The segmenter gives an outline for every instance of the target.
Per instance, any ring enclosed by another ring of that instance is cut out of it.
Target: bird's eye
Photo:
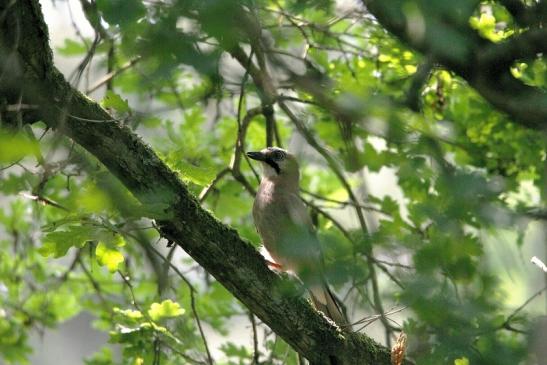
[[[284,159],[285,157],[285,153],[281,151],[274,151],[272,155],[273,159],[277,161],[280,161]]]

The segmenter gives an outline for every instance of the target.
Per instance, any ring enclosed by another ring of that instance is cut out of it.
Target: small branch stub
[[[537,266],[542,270],[547,273],[547,265],[541,260],[538,257],[534,256],[533,256],[531,260],[531,262]]]

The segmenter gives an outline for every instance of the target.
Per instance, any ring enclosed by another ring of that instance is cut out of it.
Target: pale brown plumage
[[[315,234],[312,223],[305,206],[299,196],[299,168],[295,157],[286,151],[275,147],[270,147],[258,152],[249,152],[247,156],[261,162],[263,169],[262,179],[253,206],[253,216],[256,227],[264,245],[273,259],[286,271],[291,271],[298,275],[310,292],[312,300],[316,308],[321,311],[345,330],[351,330],[348,321],[341,311],[325,279],[323,267],[323,259],[319,242]]]

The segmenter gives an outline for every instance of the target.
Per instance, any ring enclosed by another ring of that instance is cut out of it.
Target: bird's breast
[[[287,212],[283,199],[282,194],[276,191],[274,186],[265,185],[261,184],[253,206],[253,216],[257,230],[262,240],[263,244],[274,260],[285,267],[291,266],[283,252],[284,250],[282,246],[286,245],[288,236],[289,227],[287,227],[289,218]]]
[[[256,227],[262,239],[265,246],[269,245],[271,242],[275,241],[275,233],[273,228],[279,219],[279,215],[283,213],[276,206],[276,204],[273,189],[265,189],[261,186],[257,194],[253,207],[253,216]]]

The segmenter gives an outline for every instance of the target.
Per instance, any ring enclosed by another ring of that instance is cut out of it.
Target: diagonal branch
[[[533,57],[537,53],[545,51],[545,33],[543,29],[530,30],[515,38],[496,45],[482,38],[468,26],[467,21],[478,1],[455,0],[450,6],[427,7],[416,1],[409,3],[397,0],[362,0],[368,9],[385,28],[411,47],[431,57],[434,62],[439,62],[461,76],[495,107],[509,115],[514,121],[528,128],[543,130],[547,127],[547,93],[539,88],[529,86],[512,76],[509,67],[516,59]],[[441,26],[451,41],[449,48],[445,43],[439,42],[438,31]],[[423,27],[417,33],[416,28],[416,20],[419,19]],[[443,19],[443,23],[439,25],[439,19]]]
[[[71,138],[102,162],[111,173],[117,177],[140,202],[157,212],[157,222],[161,235],[179,245],[266,324],[302,355],[315,364],[326,364],[334,360],[338,364],[390,364],[390,351],[361,334],[344,334],[310,306],[308,302],[299,297],[293,284],[270,271],[262,257],[250,244],[239,237],[236,231],[222,224],[201,207],[174,172],[169,169],[145,143],[128,128],[119,123],[97,104],[72,88],[53,65],[49,47],[47,30],[37,0],[21,0],[10,4],[9,17],[0,17],[0,97],[12,102],[23,92],[23,102],[39,106],[36,114],[44,123]],[[14,27],[21,29],[22,41],[12,36]],[[37,120],[27,115],[23,121],[30,123]],[[7,10],[2,2],[0,13]]]
[[[547,2],[543,1],[537,1],[534,5],[526,6],[524,2],[520,0],[500,0],[499,2],[506,8],[513,17],[516,22],[523,27],[527,27],[533,25],[540,24],[545,21],[545,17],[547,14]]]

